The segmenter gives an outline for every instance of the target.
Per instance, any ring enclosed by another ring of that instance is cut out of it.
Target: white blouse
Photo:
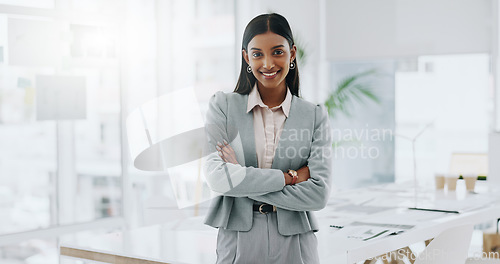
[[[247,107],[247,113],[253,109],[254,125],[255,140],[258,164],[258,168],[271,168],[275,153],[284,125],[285,121],[289,114],[292,99],[292,95],[288,87],[286,96],[284,100],[280,105],[270,108],[263,103],[256,85],[255,85],[249,95]]]

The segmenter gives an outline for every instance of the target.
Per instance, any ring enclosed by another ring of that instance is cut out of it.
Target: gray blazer
[[[212,199],[210,208],[205,220],[205,224],[237,231],[249,231],[252,226],[253,215],[252,206],[255,201],[271,204],[277,206],[278,232],[283,235],[292,235],[311,231],[318,232],[318,224],[312,212],[324,208],[329,196],[332,153],[332,141],[327,113],[323,106],[313,104],[293,95],[290,111],[277,146],[271,169],[258,169],[252,111],[246,113],[248,96],[235,93],[216,92],[210,99],[206,120],[207,143],[206,148],[207,154],[204,169],[209,188],[220,195]],[[294,185],[285,185],[283,173],[290,169],[296,170],[305,165],[310,169],[310,179]],[[226,163],[218,155],[214,145],[225,140],[229,142],[236,154],[239,164]]]

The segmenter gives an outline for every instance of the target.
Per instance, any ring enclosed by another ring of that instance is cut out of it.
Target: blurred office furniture
[[[203,217],[199,216],[186,219],[171,221],[166,223],[113,233],[97,237],[89,238],[80,241],[76,240],[63,241],[60,248],[61,256],[67,256],[78,259],[105,262],[114,264],[131,263],[143,264],[178,263],[215,263],[215,247],[216,243],[217,229],[208,226],[203,224]]]
[[[488,179],[487,176],[489,175],[488,170],[488,153],[458,153],[454,152],[456,153],[452,153],[450,163],[449,173],[446,178],[447,187],[448,191],[455,191],[457,179],[463,180],[465,183],[466,190],[471,192],[475,192],[476,181],[479,179],[483,180]],[[486,181],[490,188],[494,188],[494,183],[490,181]]]
[[[394,251],[402,250],[407,246],[436,237],[440,233],[452,226],[474,223],[480,223],[494,219],[500,214],[500,195],[493,193],[484,193],[478,194],[466,193],[449,195],[421,185],[419,207],[436,208],[436,211],[414,211],[403,208],[413,204],[413,191],[410,187],[412,182],[406,182],[401,184],[390,184],[377,187],[355,189],[336,194],[329,202],[326,208],[319,212],[322,231],[317,233],[321,260],[329,260],[333,263],[353,263],[386,255]],[[365,241],[341,238],[357,231],[362,227],[359,222],[365,223],[364,228],[372,232],[399,229],[395,235],[384,235]],[[449,212],[442,212],[437,208],[448,209]],[[341,258],[343,262],[334,261]],[[329,229],[325,232],[324,228]]]
[[[488,153],[452,153],[449,172],[450,174],[461,175],[463,176],[475,174],[477,176],[488,176]]]
[[[410,264],[414,264],[416,257],[415,255],[409,247],[405,247],[400,249],[392,251],[382,255],[367,260],[362,264],[377,264],[377,262],[382,261],[383,264],[406,264],[408,261]]]
[[[430,243],[421,254],[417,258],[414,264],[441,264],[446,263],[463,264],[466,260],[473,229],[473,225],[460,225],[446,230],[442,232],[430,242]]]
[[[441,245],[440,239],[449,240],[448,235],[439,235],[451,227],[479,223],[498,218],[500,214],[500,195],[493,193],[484,193],[478,194],[466,193],[466,197],[461,200],[436,191],[432,188],[420,187],[424,197],[421,201],[442,206],[446,205],[448,209],[460,211],[457,213],[407,210],[407,206],[413,204],[411,182],[402,184],[389,184],[340,192],[333,196],[324,210],[317,212],[320,230],[316,235],[318,239],[318,249],[321,262],[337,264],[354,263],[379,256],[431,238],[435,238],[433,249]],[[105,257],[102,252],[110,253],[121,258],[145,259],[162,263],[167,262],[198,263],[214,263],[217,229],[203,225],[203,217],[191,217],[182,220],[115,233],[85,241],[66,241],[61,244],[61,255],[100,261]],[[456,246],[467,247],[471,235],[466,233],[459,240],[465,243]],[[464,259],[467,255],[467,249],[463,249]],[[459,232],[465,232],[469,229],[465,228]]]
[[[483,253],[480,260],[472,258],[468,259],[466,263],[500,263],[500,235],[499,231],[500,217],[496,223],[496,232],[488,233],[487,231],[483,231]]]

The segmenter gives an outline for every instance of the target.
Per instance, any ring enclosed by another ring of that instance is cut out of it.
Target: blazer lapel
[[[243,97],[243,102],[240,103],[241,119],[238,123],[240,126],[238,130],[241,136],[244,152],[245,166],[252,166],[258,169],[258,164],[256,150],[255,141],[255,137],[253,121],[253,111],[246,113],[248,102],[248,95],[247,95]]]
[[[242,141],[244,152],[245,162],[245,166],[252,166],[258,169],[258,165],[255,141],[254,124],[253,111],[246,113],[248,102],[248,95],[247,95],[242,98],[242,102],[240,102],[240,116],[241,118],[238,123],[239,127],[238,128]],[[284,126],[276,150],[271,168],[273,169],[290,168],[292,161],[290,158],[281,158],[286,156],[286,147],[294,143],[286,141],[290,138],[290,134],[294,132],[289,129],[292,128],[300,128],[300,115],[296,114],[297,102],[295,96],[292,96],[292,98],[289,115],[285,120]]]
[[[291,158],[279,158],[282,157],[286,157],[286,150],[285,145],[291,146],[292,142],[286,142],[287,140],[282,139],[289,139],[292,132],[289,128],[296,128],[300,127],[295,123],[298,121],[295,114],[296,104],[295,96],[292,97],[290,108],[289,115],[285,120],[284,126],[278,144],[276,148],[275,155],[273,159],[272,168],[273,169],[290,168],[291,162]]]

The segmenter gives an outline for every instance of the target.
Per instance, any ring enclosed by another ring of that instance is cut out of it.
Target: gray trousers
[[[217,240],[217,247],[216,251],[217,257],[217,264],[227,264],[231,263],[240,264],[254,263],[265,264],[312,264],[319,263],[319,258],[317,248],[317,239],[313,231],[305,233],[288,236],[284,236],[278,233],[276,212],[264,214],[253,211],[253,226],[248,232],[227,230],[223,228],[219,228]]]

